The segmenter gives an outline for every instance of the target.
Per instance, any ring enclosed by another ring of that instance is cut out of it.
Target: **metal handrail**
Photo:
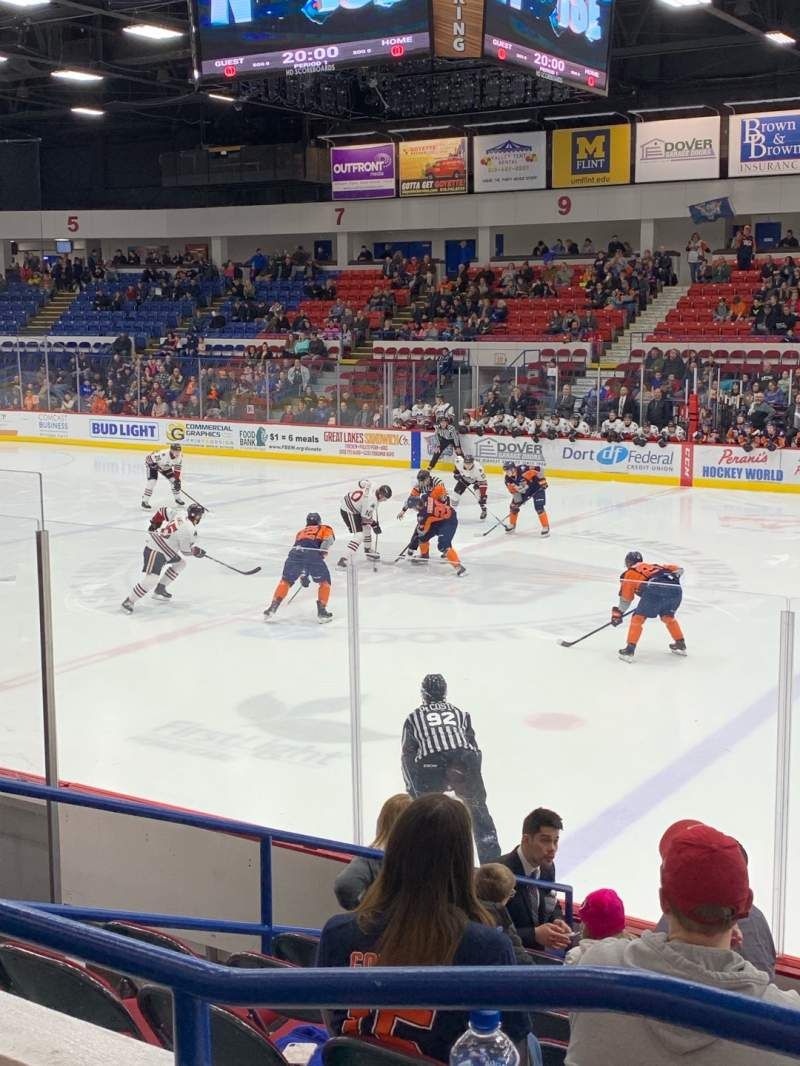
[[[610,968],[431,967],[340,969],[235,970],[183,955],[12,902],[0,901],[0,932],[174,989],[175,1062],[180,1066],[211,1066],[209,1004],[263,1005],[275,1008],[384,1008],[419,1007],[468,1010],[480,1007],[514,1011],[553,1007],[581,1010],[598,1010],[640,1015],[744,1044],[800,1057],[800,1012],[733,993],[645,972]]]

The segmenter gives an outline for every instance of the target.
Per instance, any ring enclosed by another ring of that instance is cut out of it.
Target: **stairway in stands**
[[[77,297],[78,293],[74,292],[57,292],[50,301],[44,304],[37,314],[32,317],[21,332],[26,335],[49,335],[53,325],[69,307]]]
[[[688,291],[688,287],[677,285],[663,288],[661,292],[634,321],[603,354],[602,366],[611,368],[616,367],[619,363],[628,361],[632,344],[632,335],[637,334],[645,336],[653,332],[656,326],[665,320],[668,312],[675,308],[680,300]]]

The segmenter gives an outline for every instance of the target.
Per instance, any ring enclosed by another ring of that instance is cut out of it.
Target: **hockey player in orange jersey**
[[[297,533],[294,544],[287,557],[281,579],[275,590],[271,604],[263,613],[267,619],[273,617],[298,577],[306,588],[312,580],[318,584],[317,605],[318,622],[323,623],[331,621],[333,616],[327,609],[331,588],[331,576],[324,558],[336,537],[331,527],[322,523],[320,514],[314,512],[307,514],[305,527]]]
[[[673,639],[668,648],[676,654],[684,657],[687,653],[683,632],[675,617],[682,600],[682,590],[680,584],[683,569],[672,564],[660,564],[644,563],[641,552],[631,551],[625,556],[625,570],[621,577],[618,605],[611,609],[611,624],[616,627],[622,623],[625,612],[630,608],[635,596],[639,596],[639,601],[631,617],[626,646],[619,651],[620,660],[632,663],[646,618],[660,617]]]
[[[431,494],[425,493],[414,500],[412,506],[416,506],[417,514],[417,535],[420,558],[410,560],[418,564],[427,563],[429,559],[430,541],[437,537],[437,546],[439,550],[460,576],[466,572],[466,568],[462,565],[459,557],[452,545],[453,538],[458,525],[458,519],[454,508],[448,503],[436,498]]]
[[[516,527],[520,510],[525,501],[532,500],[541,526],[541,536],[546,537],[550,535],[550,526],[546,508],[546,491],[548,483],[539,466],[529,466],[508,461],[503,464],[506,488],[513,495],[509,510],[509,520],[511,528],[506,531],[512,534]]]

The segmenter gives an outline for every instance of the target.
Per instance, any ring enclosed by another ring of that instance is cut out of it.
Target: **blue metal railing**
[[[260,844],[260,923],[232,922],[220,919],[189,918],[182,916],[90,908],[75,908],[58,905],[34,904],[39,909],[45,909],[89,921],[131,920],[147,924],[181,929],[257,935],[261,937],[262,951],[270,953],[273,935],[280,932],[304,932],[316,934],[319,929],[276,925],[273,921],[272,866],[272,845],[281,843],[352,856],[382,857],[381,851],[348,843],[255,825],[250,823],[135,801],[52,787],[0,776],[0,793],[52,801],[119,814],[145,818],[258,840]],[[573,918],[573,889],[569,885],[519,878],[520,882],[565,894],[565,919],[571,926]]]
[[[554,1007],[582,1010],[599,1010],[641,1015],[755,1047],[800,1057],[800,1012],[731,993],[639,971],[577,967],[553,969],[509,967],[310,969],[259,971],[230,969],[130,939],[17,903],[0,901],[0,931],[173,989],[176,1066],[211,1066],[209,1003],[232,1005],[262,1005],[290,1012],[292,1008],[321,1008],[420,1007],[467,1010],[480,1007],[514,1011]]]

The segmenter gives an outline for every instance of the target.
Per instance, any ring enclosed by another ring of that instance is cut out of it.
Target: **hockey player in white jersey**
[[[376,490],[368,479],[359,480],[357,487],[349,492],[343,499],[340,509],[341,516],[351,536],[347,546],[350,556],[345,555],[340,558],[337,565],[341,568],[348,566],[348,560],[354,560],[362,537],[365,555],[375,561],[380,557],[373,549],[373,532],[376,536],[382,533],[378,518],[379,503],[390,499],[393,493],[388,485],[381,485]]]
[[[452,508],[457,508],[463,494],[469,490],[475,496],[480,508],[480,517],[483,521],[487,516],[487,510],[486,506],[488,485],[485,472],[481,464],[475,461],[472,455],[456,456],[455,461],[454,475],[456,484],[451,499]]]
[[[171,443],[169,448],[148,454],[145,460],[147,480],[141,503],[142,508],[151,509],[150,499],[153,493],[159,474],[170,481],[175,502],[179,505],[183,505],[186,501],[180,496],[182,465],[182,446],[178,443]]]
[[[167,600],[173,598],[165,586],[176,580],[186,565],[185,556],[203,557],[207,552],[196,544],[196,528],[204,513],[204,509],[198,504],[192,503],[185,513],[178,509],[163,507],[152,518],[148,528],[149,536],[144,549],[142,575],[121,606],[127,613],[133,613],[135,603],[154,589],[154,595]]]

